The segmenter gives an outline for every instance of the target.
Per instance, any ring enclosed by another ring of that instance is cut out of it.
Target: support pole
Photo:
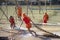
[[[47,6],[46,1],[48,0],[45,0],[45,9],[47,13]]]
[[[41,31],[45,32],[52,35],[56,37],[60,37],[60,36],[52,33],[41,28],[36,25],[35,24],[31,19],[32,24],[33,22],[34,27],[35,27]]]
[[[15,7],[15,11],[17,15],[17,10],[18,4],[17,0],[15,0],[16,6]],[[16,18],[16,23],[17,21],[17,16]]]
[[[40,0],[38,0],[38,1],[39,13],[40,15]]]
[[[2,9],[1,7],[0,10],[3,12],[3,16],[4,14],[7,19],[8,20],[9,20],[8,17]]]
[[[15,0],[16,5],[15,10],[17,15],[17,10],[18,4],[17,0]],[[22,21],[20,25],[20,28],[22,26],[23,22],[21,18],[19,18],[21,22]]]
[[[26,0],[27,10],[27,16],[28,14],[28,1],[30,0]]]
[[[8,0],[6,0],[6,11],[8,17],[8,8],[7,4]]]
[[[32,14],[33,19],[35,19],[33,12],[31,8],[29,8]],[[31,5],[32,7],[32,3],[31,1]]]

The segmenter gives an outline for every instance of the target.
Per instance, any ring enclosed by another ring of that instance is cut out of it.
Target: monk
[[[17,26],[15,26],[15,21],[13,17],[14,16],[10,16],[9,20],[11,29],[15,29],[13,28]]]
[[[26,27],[31,34],[33,35],[34,32],[35,34],[36,36],[36,32],[32,31],[34,30],[30,30],[32,26],[31,24],[31,20],[24,12],[22,15],[22,19],[24,22],[26,26]],[[32,32],[33,32],[33,33],[32,34]]]
[[[47,22],[49,18],[48,14],[46,12],[45,15],[43,17],[43,23],[47,23]]]
[[[18,6],[17,11],[18,18],[20,18],[22,13],[22,7],[20,6]]]

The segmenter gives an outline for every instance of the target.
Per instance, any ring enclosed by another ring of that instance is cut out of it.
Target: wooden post
[[[8,0],[6,0],[6,11],[8,17],[8,8],[7,4]]]
[[[45,9],[47,13],[47,7],[46,0],[45,1]]]
[[[38,0],[39,12],[40,15],[40,0]]]
[[[28,0],[26,0],[27,10],[27,16],[28,14]]]

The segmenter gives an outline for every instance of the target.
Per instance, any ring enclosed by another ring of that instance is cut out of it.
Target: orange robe
[[[15,22],[13,17],[12,16],[9,20],[11,28],[14,28],[15,26]]]
[[[46,23],[47,23],[48,19],[49,18],[47,14],[45,14],[43,18],[43,22]]]
[[[11,24],[12,24],[16,23],[14,22],[14,18],[10,18],[9,20]]]
[[[31,21],[29,17],[28,16],[24,16],[23,21],[25,22],[26,26],[26,28],[30,29],[31,27],[31,22],[30,24]]]
[[[20,7],[17,8],[17,13],[18,17],[21,17],[22,13],[22,8]]]

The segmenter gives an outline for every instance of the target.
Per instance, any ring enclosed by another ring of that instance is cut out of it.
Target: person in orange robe
[[[25,16],[25,12],[23,15],[23,21],[24,21],[26,25],[26,29],[27,27],[29,31],[31,27],[31,20],[26,14]]]
[[[49,18],[48,14],[46,12],[45,15],[43,17],[43,23],[47,23],[47,22]]]
[[[13,17],[14,16],[10,16],[9,21],[10,23],[10,27],[14,29],[15,26],[16,28],[15,24],[15,21]]]
[[[17,11],[18,18],[20,18],[22,14],[22,7],[20,6],[18,6]]]
[[[35,34],[36,36],[36,34],[37,33],[32,30],[29,29],[33,26],[31,24],[31,20],[24,12],[23,14],[23,18],[22,18],[24,22],[26,25],[26,27],[31,34],[33,35],[34,32]],[[32,34],[32,32],[33,32],[33,33]]]

